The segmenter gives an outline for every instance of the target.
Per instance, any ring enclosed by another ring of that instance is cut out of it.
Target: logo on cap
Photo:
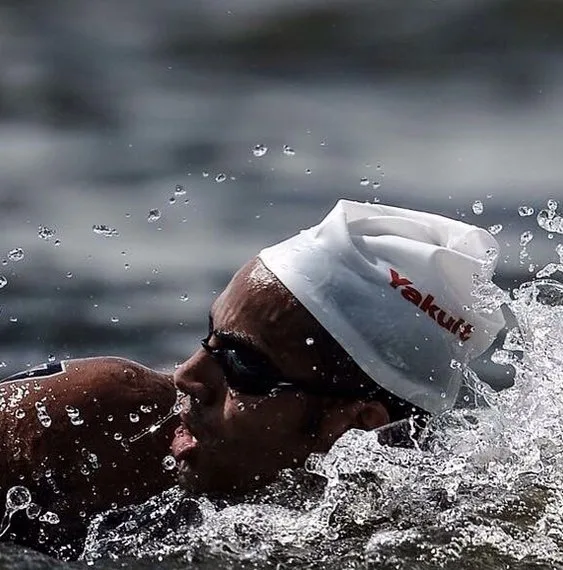
[[[455,336],[459,336],[461,341],[465,341],[469,339],[474,329],[473,325],[464,321],[464,319],[455,317],[450,315],[436,303],[434,296],[428,293],[424,296],[420,291],[413,286],[413,282],[406,278],[401,276],[396,270],[390,268],[391,283],[389,283],[392,288],[400,290],[401,295],[408,301],[412,303],[441,327],[445,329]]]

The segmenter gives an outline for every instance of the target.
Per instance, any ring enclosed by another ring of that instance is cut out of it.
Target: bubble
[[[484,206],[482,201],[480,200],[476,200],[472,205],[472,210],[475,215],[480,215],[482,214],[484,210]]]
[[[314,344],[314,339],[311,337],[307,337],[305,343],[306,341],[306,345],[311,346]]]
[[[138,423],[140,420],[140,418],[138,414],[134,413],[130,413],[129,415],[129,419],[131,423]]]
[[[95,224],[92,226],[92,230],[95,234],[104,236],[105,237],[118,237],[120,232],[116,229],[106,225],[102,224]]]
[[[162,463],[163,468],[168,471],[173,469],[175,468],[177,463],[175,459],[172,455],[168,455],[163,458]]]
[[[148,215],[147,220],[149,223],[153,223],[157,221],[161,218],[161,214],[160,210],[155,208],[150,210],[149,211]]]
[[[221,183],[225,181],[226,180],[226,176],[224,173],[220,173],[216,175],[215,180],[217,183]]]
[[[180,296],[180,300],[183,302],[187,302],[189,299],[189,297],[187,293],[185,293]]]
[[[496,235],[501,232],[503,228],[502,224],[496,224],[489,226],[488,230],[491,235]]]
[[[523,205],[518,208],[518,214],[523,217],[525,217],[533,215],[534,211],[535,210],[531,207],[524,205]]]
[[[8,258],[12,261],[19,261],[23,259],[25,254],[23,249],[21,248],[14,248],[8,252]]]
[[[253,155],[256,157],[263,157],[268,151],[268,147],[262,144],[258,144],[256,145],[255,145],[252,151]]]
[[[175,186],[174,195],[177,196],[181,196],[185,195],[187,191],[183,185],[178,184]]]
[[[286,144],[286,145],[283,146],[283,154],[287,156],[293,156],[296,154],[294,149],[290,146]]]
[[[8,284],[8,281],[6,277],[1,275],[0,276],[0,289],[4,287]]]
[[[369,184],[369,179],[366,177],[362,177],[360,180],[360,185],[363,186],[368,186]]]
[[[38,231],[38,237],[43,240],[48,241],[54,236],[56,232],[55,230],[45,226],[39,226]]]

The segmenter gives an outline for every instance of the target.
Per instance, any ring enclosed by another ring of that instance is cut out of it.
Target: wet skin
[[[178,422],[177,416],[156,431],[135,441],[129,441],[168,413],[176,400],[176,393],[170,376],[121,358],[103,357],[66,361],[66,370],[51,377],[0,383],[0,498],[3,507],[6,490],[13,486],[22,484],[30,490],[33,499],[43,510],[55,512],[61,521],[58,525],[40,524],[38,520],[31,521],[21,513],[15,517],[10,531],[16,533],[15,538],[40,549],[58,553],[58,541],[71,542],[83,538],[88,520],[94,514],[116,506],[139,503],[175,484],[175,472],[163,469],[162,460],[167,454],[173,432]],[[52,424],[47,427],[39,421],[37,403],[43,404]],[[72,421],[72,408],[79,410],[81,419]],[[79,551],[61,553],[71,556]]]
[[[178,462],[180,482],[190,491],[220,493],[242,491],[271,481],[282,468],[302,465],[310,453],[328,450],[337,438],[350,428],[371,429],[389,423],[387,411],[381,403],[308,394],[301,391],[281,391],[268,395],[249,395],[229,388],[222,366],[208,351],[201,347],[175,371],[174,378],[177,388],[187,395],[181,417],[181,426],[176,432],[171,449]],[[209,349],[238,348],[242,342],[251,350],[269,360],[272,366],[287,379],[297,380],[317,389],[330,383],[351,384],[355,382],[354,374],[340,366],[344,353],[310,314],[258,259],[253,259],[238,272],[210,309]]]

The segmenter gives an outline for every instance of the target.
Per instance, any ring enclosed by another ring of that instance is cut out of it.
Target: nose
[[[222,374],[218,374],[217,365],[210,356],[203,349],[199,349],[187,360],[178,367],[174,373],[174,384],[178,390],[195,398],[203,405],[211,405],[217,397],[222,383],[221,382]]]

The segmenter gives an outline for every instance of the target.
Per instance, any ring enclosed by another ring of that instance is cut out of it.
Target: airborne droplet
[[[24,255],[24,250],[21,248],[15,248],[8,252],[8,258],[12,261],[19,261],[23,259],[25,254]]]
[[[174,457],[170,455],[166,455],[168,456],[165,456],[162,462],[162,465],[165,470],[171,470],[175,468],[176,466],[176,461]]]
[[[287,156],[293,156],[296,154],[294,149],[288,145],[284,145],[283,150],[283,154]]]
[[[153,223],[157,221],[161,218],[161,213],[159,209],[151,209],[148,214],[147,220],[149,223]]]
[[[473,203],[472,208],[472,210],[475,215],[480,215],[482,214],[484,210],[484,206],[482,201],[481,200],[477,200]]]
[[[93,232],[96,234],[101,235],[105,237],[118,237],[119,233],[117,229],[111,227],[103,224],[94,224],[92,227]]]
[[[8,281],[6,277],[0,275],[0,289],[4,287],[8,284]]]
[[[262,144],[257,144],[253,149],[252,151],[254,156],[257,157],[262,157],[267,153],[268,149],[269,148]]]

